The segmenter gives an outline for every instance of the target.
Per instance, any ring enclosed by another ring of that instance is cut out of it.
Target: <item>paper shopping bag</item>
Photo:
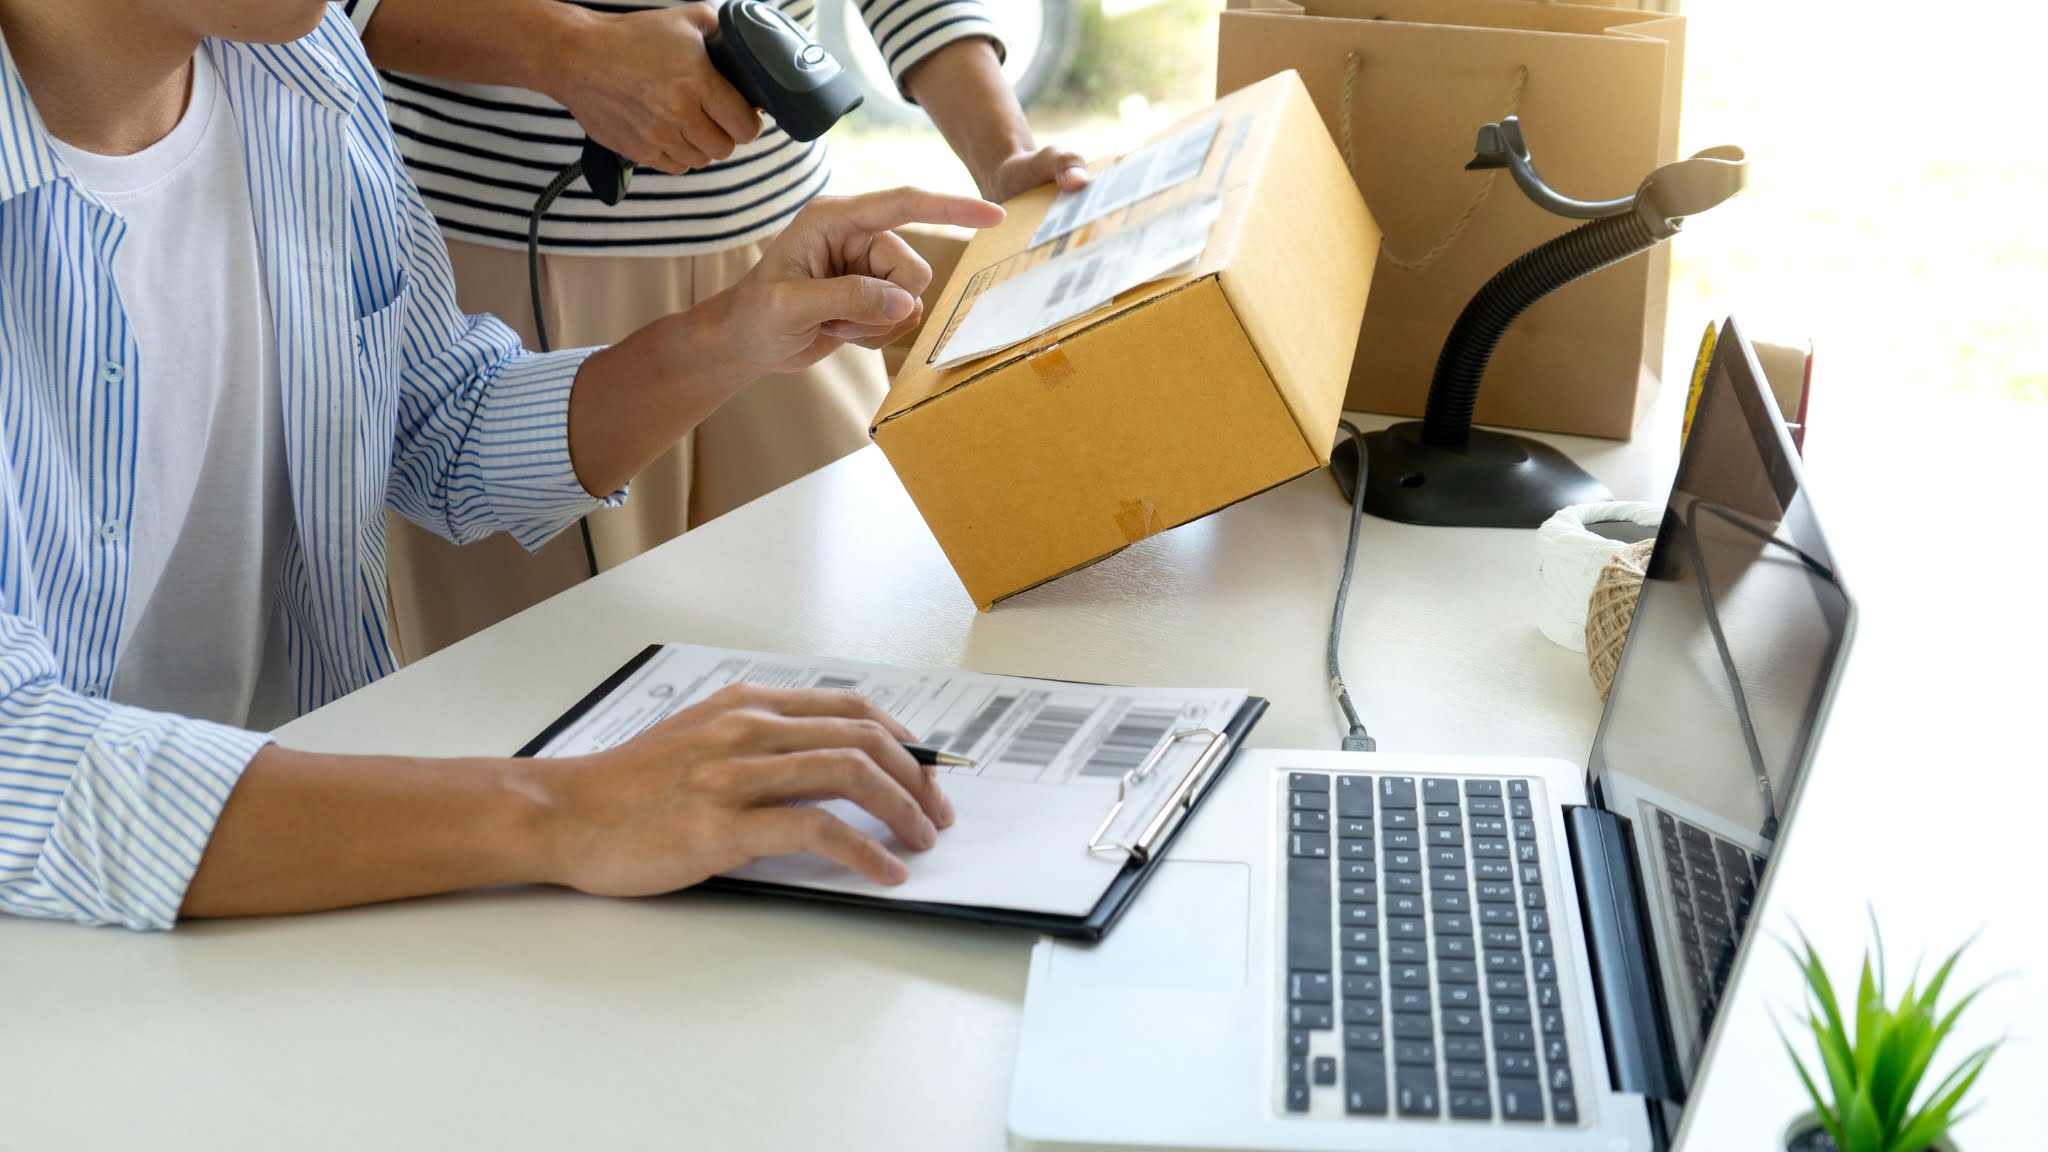
[[[1518,115],[1536,169],[1555,190],[1582,201],[1630,195],[1653,169],[1676,159],[1684,29],[1682,17],[1615,7],[1512,0],[1232,0],[1220,23],[1218,93],[1228,92],[1290,67],[1300,73],[1384,235],[1347,392],[1348,408],[1420,416],[1439,352],[1457,316],[1485,282],[1520,255],[1581,222],[1551,214],[1527,199],[1507,171],[1466,171],[1480,126]],[[1626,438],[1654,393],[1663,356],[1669,246],[1660,246],[1558,290],[1535,305],[1508,330],[1489,366],[1475,413],[1479,423]]]

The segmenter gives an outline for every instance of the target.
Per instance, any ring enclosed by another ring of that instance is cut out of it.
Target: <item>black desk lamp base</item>
[[[1432,526],[1536,528],[1563,506],[1612,500],[1612,493],[1560,452],[1532,439],[1473,429],[1463,451],[1430,446],[1422,441],[1423,423],[1411,420],[1367,435],[1367,468],[1366,511],[1385,519]],[[1356,450],[1348,439],[1338,441],[1334,453],[1347,456]]]

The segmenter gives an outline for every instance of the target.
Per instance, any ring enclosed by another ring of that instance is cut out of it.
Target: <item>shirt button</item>
[[[96,685],[89,685],[83,689],[82,693],[85,697],[96,699],[102,695],[100,687]]]
[[[105,541],[112,542],[119,538],[122,529],[117,522],[109,521],[100,526],[100,534]]]
[[[103,379],[108,383],[117,383],[121,381],[124,375],[124,369],[122,365],[116,362],[108,362],[103,369]]]

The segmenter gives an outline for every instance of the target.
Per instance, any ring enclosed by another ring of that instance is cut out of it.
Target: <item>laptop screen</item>
[[[1850,628],[1851,607],[1802,486],[1797,460],[1750,349],[1730,321],[1718,339],[1590,761],[1596,792],[1609,810],[1630,821],[1678,1071],[1688,1085],[1706,1040],[1759,885],[1774,848],[1788,833],[1800,777],[1814,745]]]

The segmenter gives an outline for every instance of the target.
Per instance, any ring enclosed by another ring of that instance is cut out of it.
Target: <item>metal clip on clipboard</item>
[[[1220,762],[1219,754],[1228,742],[1227,733],[1207,728],[1178,730],[1150,754],[1139,766],[1124,773],[1119,782],[1118,797],[1088,843],[1088,852],[1123,851],[1134,861],[1145,862],[1177,815],[1189,810],[1202,785]],[[1122,814],[1133,786],[1147,779],[1171,750],[1185,740],[1207,737],[1205,747],[1133,844],[1109,842],[1103,839]]]

